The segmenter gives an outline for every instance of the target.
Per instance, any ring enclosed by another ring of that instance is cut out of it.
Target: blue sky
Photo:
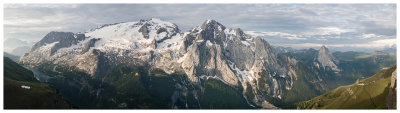
[[[257,36],[261,36],[273,45],[278,45],[298,48],[319,47],[323,44],[335,49],[342,50],[381,49],[396,44],[396,4],[4,4],[4,34],[5,40],[16,39],[28,42],[37,42],[50,31],[58,31],[83,32],[99,25],[113,23],[122,22],[137,21],[141,19],[148,19],[154,17],[165,21],[169,21],[178,25],[182,31],[186,31],[192,28],[200,25],[207,19],[212,19],[216,20],[229,28],[240,28],[250,34]],[[5,50],[10,49],[5,43]]]

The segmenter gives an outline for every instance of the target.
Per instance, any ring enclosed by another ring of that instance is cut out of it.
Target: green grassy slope
[[[4,78],[8,78],[12,80],[22,81],[33,82],[38,82],[34,77],[33,72],[22,67],[18,64],[13,61],[7,57],[4,57]]]
[[[388,88],[390,84],[390,80],[392,73],[396,68],[396,66],[388,69],[383,70],[372,76],[366,79],[360,80],[360,82],[364,82],[366,85],[360,85],[357,83],[351,84],[353,85],[343,86],[339,87],[320,96],[314,98],[310,100],[301,102],[296,104],[297,108],[304,109],[386,109],[386,97],[388,94]]]
[[[58,93],[58,91],[53,87],[45,83],[41,83],[37,81],[34,77],[32,72],[20,66],[5,56],[4,61],[4,108],[7,109],[52,109],[56,108],[63,109],[71,108],[71,106],[65,101],[62,98]],[[31,89],[24,89],[20,87],[23,85],[30,86]]]

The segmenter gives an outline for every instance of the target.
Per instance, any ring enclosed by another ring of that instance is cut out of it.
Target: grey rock
[[[51,50],[51,54],[52,54],[60,48],[67,47],[71,46],[72,44],[76,44],[77,42],[85,39],[85,38],[84,34],[75,34],[71,32],[59,32],[53,31],[49,33],[45,36],[45,37],[33,46],[31,50],[32,51],[36,50],[37,48],[46,44],[47,44],[59,41]]]
[[[94,47],[94,46],[96,42],[97,41],[101,39],[99,39],[93,38],[88,41],[89,42],[84,43],[82,50],[81,54],[82,53],[87,53],[85,52],[89,51],[90,47]]]
[[[316,66],[324,68],[328,67],[332,69],[333,71],[337,72],[341,71],[340,70],[337,65],[339,64],[339,61],[334,58],[331,52],[324,46],[322,46],[319,50],[318,56],[317,58],[317,62],[318,60],[319,64],[321,64]]]
[[[265,96],[279,97],[283,89],[290,89],[292,84],[292,80],[296,80],[297,76],[292,67],[296,64],[296,60],[287,57],[283,55],[278,55],[270,45],[264,40],[258,37],[251,37],[245,34],[239,29],[227,29],[221,24],[213,20],[208,20],[200,27],[192,29],[184,38],[184,44],[181,50],[186,52],[183,58],[182,67],[192,82],[198,82],[199,78],[210,77],[216,77],[224,81],[229,85],[234,86],[242,85],[245,92],[247,87],[251,87],[256,92],[260,92],[256,90],[264,90],[268,92],[267,94],[258,93],[254,100],[260,107],[263,102]],[[260,89],[256,81],[262,77],[266,77],[266,79],[273,82],[266,84],[266,89]],[[268,72],[267,75],[259,75],[263,70]],[[283,78],[278,80],[275,76],[279,76]]]
[[[148,39],[149,38],[149,34],[148,25],[150,25],[146,23],[144,24],[143,24],[141,28],[140,27],[139,32],[141,32],[144,37],[144,38]]]

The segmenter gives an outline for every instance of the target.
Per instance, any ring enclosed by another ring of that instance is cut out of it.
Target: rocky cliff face
[[[186,52],[182,58],[178,61],[182,62],[182,67],[192,82],[198,82],[204,79],[211,77],[219,79],[230,85],[235,86],[241,85],[244,89],[244,94],[248,92],[247,88],[253,89],[250,93],[255,93],[260,96],[254,97],[254,100],[249,100],[257,102],[261,105],[263,99],[265,95],[276,97],[280,96],[282,89],[290,89],[292,82],[296,77],[294,70],[289,65],[295,65],[297,61],[284,56],[280,56],[276,54],[271,46],[264,40],[258,37],[251,37],[243,33],[242,29],[229,29],[214,20],[208,20],[199,27],[193,29],[184,36],[184,44],[181,49],[182,53]],[[258,81],[261,80],[268,81],[267,84],[261,84],[264,86],[259,86]],[[264,71],[267,73],[260,74]],[[260,91],[266,93],[259,93]]]
[[[319,67],[324,68],[324,69],[328,67],[329,68],[336,72],[339,72],[340,70],[337,65],[338,63],[339,65],[339,61],[335,59],[330,51],[324,46],[322,46],[319,50],[317,60],[318,62],[316,63],[317,67]]]
[[[397,107],[397,100],[396,102],[397,98],[397,76],[396,72],[397,74],[396,70],[394,70],[391,77],[391,80],[389,89],[389,93],[386,99],[386,104],[388,109],[396,109]]]
[[[40,41],[32,47],[31,51],[20,59],[21,63],[35,67],[40,66],[47,66],[55,71],[62,68],[73,69],[82,71],[96,78],[100,78],[109,73],[110,68],[122,65],[133,67],[141,67],[157,68],[169,73],[180,71],[185,73],[191,82],[198,84],[208,79],[217,79],[230,86],[238,88],[241,86],[243,95],[249,103],[253,103],[257,106],[272,106],[267,104],[266,97],[272,97],[279,98],[283,90],[289,90],[292,86],[293,81],[297,79],[296,71],[292,68],[297,64],[297,60],[276,53],[272,47],[264,40],[258,37],[252,37],[247,35],[240,29],[231,29],[226,27],[214,20],[207,20],[202,25],[184,33],[180,31],[176,25],[153,18],[149,20],[141,20],[137,22],[130,22],[105,25],[96,28],[83,33],[55,32],[51,32]],[[321,58],[318,58],[322,65],[330,67],[336,66],[328,50],[321,50]]]

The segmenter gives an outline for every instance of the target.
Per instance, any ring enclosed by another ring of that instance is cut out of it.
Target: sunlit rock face
[[[326,68],[327,67],[332,69],[333,71],[337,72],[341,71],[340,70],[337,65],[339,64],[339,61],[335,59],[330,51],[324,46],[322,46],[319,50],[317,60],[320,65],[319,66],[323,68]]]

